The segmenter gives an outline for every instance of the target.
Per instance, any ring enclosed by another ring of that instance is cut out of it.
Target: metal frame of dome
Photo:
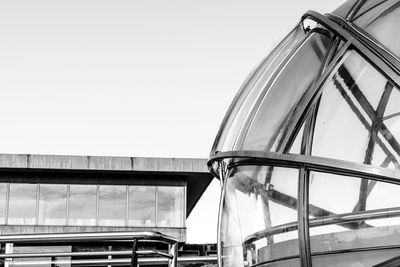
[[[400,170],[385,168],[335,159],[311,156],[309,150],[302,154],[283,154],[284,151],[270,152],[244,150],[240,151],[215,151],[216,144],[214,144],[208,163],[209,168],[213,175],[221,178],[222,196],[224,196],[225,184],[227,179],[223,179],[227,171],[234,167],[246,165],[261,165],[270,164],[274,166],[293,167],[299,170],[298,214],[298,225],[284,226],[298,228],[299,240],[299,254],[301,266],[312,266],[309,232],[309,227],[319,225],[321,219],[309,219],[308,194],[308,188],[309,171],[322,171],[327,173],[349,175],[376,181],[383,181],[400,185]],[[376,67],[385,77],[395,85],[400,87],[400,61],[393,54],[372,38],[364,31],[351,22],[365,3],[365,0],[358,0],[348,12],[345,18],[332,14],[322,15],[313,11],[306,12],[301,20],[309,19],[324,27],[345,43],[336,55],[330,55],[331,62],[335,62],[350,49],[356,50],[372,65]],[[319,77],[315,87],[314,94],[306,105],[300,108],[303,112],[316,100],[321,88],[337,64],[329,64],[323,74]],[[330,219],[336,222],[340,221],[342,223],[354,221],[357,215],[347,214],[344,216]],[[390,136],[384,136],[393,148],[400,156],[400,144]],[[381,218],[382,213],[374,211],[363,214],[364,218]],[[227,114],[222,123],[221,130],[226,126],[228,116],[238,99],[236,97],[230,107]],[[310,147],[310,123],[305,126],[304,133]],[[222,266],[221,256],[220,231],[218,231],[219,264]],[[385,210],[386,214],[391,213],[400,214],[400,208],[391,210]],[[367,108],[365,112],[370,116],[374,116]],[[220,229],[221,217],[220,211],[218,229]],[[355,252],[364,250],[360,248],[351,250]],[[300,117],[305,114],[299,114],[298,120],[303,121]],[[222,209],[223,202],[221,197],[220,210]],[[267,231],[279,231],[279,229],[271,229]],[[300,122],[293,128],[299,128]],[[266,233],[255,233],[255,237],[260,234]],[[287,139],[294,139],[292,135]]]

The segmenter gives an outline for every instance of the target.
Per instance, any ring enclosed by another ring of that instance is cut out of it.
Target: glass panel
[[[375,0],[373,1],[365,1],[365,2],[357,12],[356,16],[354,17],[353,21],[356,21],[356,23],[361,23],[359,22],[363,21],[362,25],[365,25],[365,22],[373,20],[373,16],[377,14],[380,14],[383,10],[387,9],[388,6],[393,5],[393,2],[398,0]]]
[[[298,170],[277,167],[259,166],[241,166],[232,170],[226,183],[221,218],[221,230],[220,228],[222,250],[223,266],[247,266],[272,261],[283,262],[286,257],[298,255],[298,234],[295,228],[283,225],[292,222],[297,228],[297,192]],[[273,234],[268,231],[274,226],[280,229]],[[299,266],[298,259],[294,265]]]
[[[387,119],[400,116],[400,105],[399,107],[400,99],[400,89],[398,88],[393,88],[385,110],[384,116],[383,120]]]
[[[377,9],[373,9],[369,12],[362,16],[357,20],[355,22],[359,27],[363,28],[367,32],[373,37],[381,43],[395,55],[400,58],[400,33],[398,30],[398,26],[400,22],[400,3],[397,1],[388,1],[381,5]]]
[[[347,1],[346,1],[336,9],[332,12],[334,14],[344,18],[348,15],[349,12],[355,4],[356,4],[357,0],[349,0]]]
[[[126,202],[126,186],[111,186],[101,185],[99,193],[99,225],[104,226],[125,226]]]
[[[311,244],[312,253],[321,253],[323,256],[313,258],[313,266],[373,266],[391,258],[398,256],[399,249],[387,249],[388,247],[400,245],[400,186],[393,184],[358,178],[318,172],[311,172],[309,195],[310,224],[319,226],[310,228]],[[365,250],[357,253],[338,253],[342,250],[361,249]],[[335,220],[330,224],[329,216],[334,216]],[[385,247],[379,251],[373,251],[380,246]],[[332,251],[339,252],[335,254],[323,254]],[[358,214],[358,220],[351,217]],[[331,264],[338,261],[341,265]],[[371,257],[373,252],[376,257]]]
[[[296,136],[295,140],[294,140],[292,145],[291,146],[289,153],[296,154],[300,154],[301,152],[301,147],[303,138],[305,123],[303,123],[303,124]]]
[[[93,226],[96,225],[96,207],[97,185],[70,185],[69,215],[69,225]]]
[[[316,121],[312,151],[313,155],[368,164],[383,164],[387,157],[398,161],[399,157],[400,146],[394,133],[397,129],[392,128],[392,134],[382,122],[387,104],[391,102],[392,92],[399,90],[390,83],[364,59],[353,50],[345,58],[343,63],[338,68],[324,86]],[[400,119],[400,115],[396,119]]]
[[[303,113],[302,109],[308,102],[314,90],[313,84],[319,76],[320,69],[325,55],[331,46],[331,39],[319,33],[314,33],[305,41],[296,53],[285,66],[284,70],[280,74],[273,82],[270,88],[264,90],[264,95],[258,99],[262,103],[254,108],[255,116],[251,120],[250,126],[244,130],[239,138],[243,138],[242,142],[239,142],[235,149],[240,150],[253,150],[280,151],[285,147],[287,139],[291,133],[290,127],[294,127],[298,120],[296,117]]]
[[[5,224],[6,204],[7,192],[8,184],[6,183],[0,183],[0,224]]]
[[[217,136],[213,150],[214,151],[221,151],[232,150],[239,131],[244,121],[256,98],[264,87],[266,82],[268,81],[281,63],[303,40],[305,37],[305,33],[301,24],[298,24],[287,36],[253,71],[248,77],[237,94],[235,103],[233,103],[228,112],[228,117],[225,125],[221,125],[221,129]]]
[[[38,224],[47,225],[66,225],[66,211],[67,189],[67,185],[45,184],[40,184],[39,209],[39,215]]]
[[[155,213],[156,209],[155,186],[129,186],[129,211],[128,226],[155,226]]]
[[[157,207],[157,227],[183,227],[184,213],[184,187],[169,187],[159,186],[157,189],[158,198]]]
[[[35,223],[36,206],[37,194],[37,184],[17,184],[11,183],[10,186],[9,209],[8,224],[11,225],[13,224],[18,225],[34,225]]]

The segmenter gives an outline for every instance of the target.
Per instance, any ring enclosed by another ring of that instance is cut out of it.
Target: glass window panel
[[[39,213],[38,224],[47,225],[66,225],[66,215],[67,185],[45,184],[40,184],[39,197]]]
[[[5,224],[6,204],[7,192],[8,184],[6,183],[0,183],[0,224]]]
[[[226,124],[222,125],[213,150],[220,151],[232,150],[239,131],[244,121],[256,98],[264,87],[264,85],[271,77],[281,63],[303,40],[306,35],[303,29],[303,25],[298,24],[287,36],[250,74],[243,84],[236,97],[237,100],[228,112]]]
[[[386,107],[390,102],[393,92],[397,91],[377,70],[373,69],[369,63],[358,54],[352,51],[345,57],[343,62],[328,80],[324,87],[316,120],[312,151],[313,155],[368,164],[381,165],[387,157],[398,158],[396,151],[398,142],[395,136],[390,134],[381,123]],[[387,104],[386,99],[390,99]]]
[[[384,119],[389,118],[395,117],[399,117],[400,115],[400,105],[399,107],[400,99],[400,90],[397,88],[393,88],[393,91],[392,91],[386,107],[384,115]]]
[[[129,186],[129,211],[128,226],[155,226],[156,199],[155,194],[156,191],[154,186]]]
[[[297,134],[297,135],[291,146],[289,153],[296,154],[300,154],[301,152],[301,148],[304,131],[305,124],[304,122],[298,133]]]
[[[125,226],[126,202],[126,186],[111,186],[101,185],[99,192],[99,225],[104,226]]]
[[[70,185],[69,208],[69,225],[92,226],[96,225],[96,207],[97,189],[97,185]]]
[[[361,7],[354,18],[354,23],[361,27],[365,27],[370,23],[373,21],[382,14],[382,12],[388,9],[388,7],[392,6],[397,0],[376,0],[372,1],[365,1],[365,2]]]
[[[34,225],[35,223],[36,206],[37,194],[37,184],[19,184],[11,183],[10,186],[9,209],[8,224],[23,225]]]
[[[386,3],[376,10],[372,10],[365,16],[360,17],[356,22],[357,25],[361,27],[373,37],[381,43],[394,54],[398,57],[400,57],[400,34],[398,30],[398,26],[400,22],[400,4],[396,1],[388,1]],[[381,9],[386,8],[383,10]]]
[[[184,215],[184,187],[173,187],[159,186],[157,189],[158,198],[157,207],[157,226],[162,227],[183,227]]]
[[[282,149],[283,143],[288,134],[288,128],[298,121],[295,117],[301,112],[301,107],[307,100],[306,93],[311,94],[314,83],[318,77],[321,66],[325,55],[331,46],[331,39],[321,34],[314,33],[306,40],[295,54],[286,65],[284,70],[280,74],[273,82],[270,88],[267,88],[266,94],[260,97],[261,105],[254,107],[255,115],[251,120],[250,126],[242,132],[239,138],[243,138],[242,142],[239,142],[235,149],[254,150],[278,151]]]
[[[267,234],[269,229],[289,223],[297,223],[297,192],[298,170],[278,167],[262,166],[241,166],[232,170],[226,184],[221,221],[221,241],[223,249],[223,259],[224,266],[242,266],[246,260],[249,266],[271,260],[279,262],[289,256],[298,255],[298,234],[296,230],[283,227],[281,231],[274,235]]]
[[[398,116],[385,120],[384,124],[387,128],[391,134],[390,139],[392,139],[396,141],[396,143],[399,143],[400,141],[400,116]],[[397,153],[400,153],[400,151],[397,151]],[[399,105],[400,107],[400,104]]]
[[[380,246],[400,246],[400,215],[389,215],[388,211],[400,211],[400,186],[393,184],[358,178],[318,172],[310,172],[309,198],[310,204],[310,225],[317,221],[323,224],[319,226],[310,228],[312,252],[324,253],[324,252],[362,248],[365,249]],[[343,262],[339,256],[324,255],[325,261],[317,257],[312,260],[318,266],[326,266],[320,264],[331,261],[336,258],[346,266],[361,264],[365,266],[372,266],[393,257],[398,256],[398,251],[394,251],[388,254],[386,250],[380,250],[379,256],[375,259],[368,257],[368,249],[355,257],[351,258],[343,253]],[[350,214],[365,214],[359,220],[329,224],[328,216],[334,216],[338,218],[350,218]],[[371,217],[383,211],[383,215],[379,218]],[[340,216],[347,213],[345,217]]]

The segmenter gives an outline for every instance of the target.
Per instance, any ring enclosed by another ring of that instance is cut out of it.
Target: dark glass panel
[[[129,211],[128,226],[155,226],[156,200],[155,193],[156,191],[154,186],[129,186]]]
[[[39,211],[38,224],[45,225],[66,225],[66,217],[67,185],[47,184],[40,184],[39,197]]]
[[[104,226],[125,226],[126,202],[126,186],[111,186],[101,185],[99,192],[99,225]]]
[[[159,186],[157,189],[158,198],[157,207],[157,227],[183,227],[184,215],[184,187],[173,187]]]
[[[38,184],[19,184],[11,183],[10,186],[9,207],[8,225],[34,225],[36,222],[36,210],[37,190]]]
[[[97,185],[70,185],[69,213],[69,225],[93,226],[96,225],[96,203]]]

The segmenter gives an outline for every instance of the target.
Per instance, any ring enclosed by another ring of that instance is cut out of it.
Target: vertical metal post
[[[137,267],[138,265],[138,256],[136,252],[137,250],[137,239],[135,238],[133,242],[132,252],[131,261],[130,267]]]
[[[309,175],[307,171],[304,166],[300,168],[299,174],[299,178],[298,197],[299,195],[298,204],[298,221],[299,227],[298,225],[299,244],[300,262],[302,267],[312,267],[311,250],[309,232],[309,208],[308,204],[309,190]]]
[[[174,243],[169,245],[169,254],[173,256],[173,258],[168,260],[168,267],[177,267],[178,250],[178,243]]]
[[[218,259],[217,266],[223,266],[222,257],[222,248],[223,250],[221,237],[222,219],[222,209],[223,207],[226,188],[226,183],[228,179],[227,175],[227,171],[225,169],[225,165],[223,161],[222,160],[219,164],[219,172],[221,183],[221,192],[219,205],[219,209],[217,227],[217,257]]]

